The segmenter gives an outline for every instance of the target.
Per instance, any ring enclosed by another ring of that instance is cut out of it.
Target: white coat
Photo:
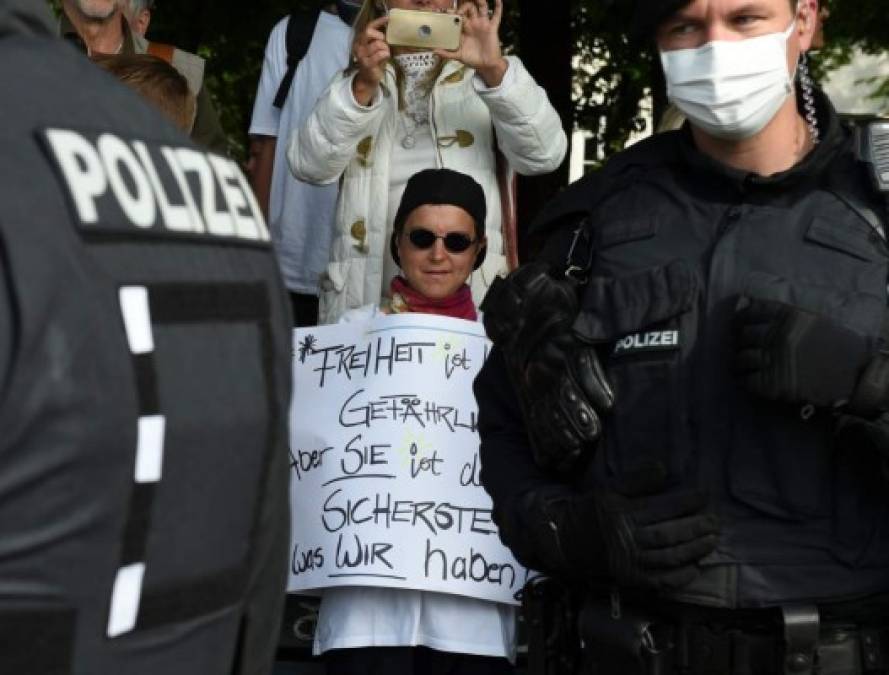
[[[304,125],[292,134],[287,155],[293,173],[299,180],[325,185],[342,179],[330,261],[320,281],[320,323],[334,323],[347,310],[380,301],[384,256],[389,255],[388,232],[389,159],[399,126],[398,101],[394,68],[389,66],[377,97],[367,108],[356,105],[351,88],[354,74],[342,73],[335,78]],[[445,65],[429,95],[430,125],[437,148],[437,168],[450,168],[470,175],[483,187],[489,208],[486,229],[489,250],[484,264],[469,282],[478,303],[497,274],[504,274],[516,261],[515,222],[510,193],[512,181],[502,177],[514,171],[527,176],[550,173],[560,165],[567,151],[567,140],[559,118],[543,89],[533,80],[518,58],[509,56],[509,68],[499,87],[487,88],[474,71],[453,60]],[[498,157],[501,153],[511,171],[498,173]]]

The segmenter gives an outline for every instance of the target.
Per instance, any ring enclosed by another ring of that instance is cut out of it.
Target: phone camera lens
[[[419,29],[419,34],[423,37],[428,38],[432,33],[432,28],[428,25],[422,25]]]

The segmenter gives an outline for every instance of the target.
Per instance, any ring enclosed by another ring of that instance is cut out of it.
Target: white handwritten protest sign
[[[481,326],[473,322],[416,314],[382,316],[367,322],[299,329],[294,332],[294,396],[291,414],[291,464],[292,552],[289,590],[298,591],[345,585],[362,585],[422,589],[513,603],[526,578],[526,572],[500,542],[491,515],[491,501],[479,483],[477,407],[470,387],[490,348]]]

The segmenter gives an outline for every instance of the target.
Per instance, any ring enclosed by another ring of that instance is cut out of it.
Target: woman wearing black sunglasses
[[[506,675],[514,671],[510,662],[515,650],[515,614],[512,606],[467,597],[407,589],[364,587],[331,588],[324,591],[313,652],[324,654],[328,672],[340,675],[421,675],[445,673],[452,675]],[[392,281],[392,300],[382,306],[372,305],[348,311],[340,321],[366,320],[379,313],[421,312],[477,321],[477,312],[466,280],[484,259],[486,242],[484,236],[486,206],[482,188],[469,176],[445,169],[422,171],[409,179],[396,216],[389,251],[402,272]]]
[[[389,312],[418,311],[472,320],[476,320],[476,311],[467,281],[472,271],[483,263],[486,244],[484,232],[484,198],[480,187],[469,177],[446,169],[423,171],[410,180],[417,186],[426,186],[429,190],[417,190],[423,200],[433,200],[413,207],[410,192],[406,194],[396,219],[390,245],[392,257],[401,270],[401,275],[394,277],[391,283],[391,299],[388,304]],[[475,217],[466,208],[445,202],[441,194],[465,182],[479,189],[478,200],[481,207],[481,218]]]

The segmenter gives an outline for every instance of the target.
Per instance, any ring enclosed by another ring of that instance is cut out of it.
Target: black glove
[[[874,394],[856,391],[861,375],[878,351],[878,340],[862,335],[828,318],[776,301],[741,298],[736,309],[736,350],[735,369],[748,391],[767,399],[789,403],[810,403],[816,406],[837,407],[855,400],[854,407],[864,414],[871,414],[878,402],[865,402],[862,398],[871,398]],[[889,378],[877,385],[884,389],[889,383]]]
[[[837,440],[837,447],[842,451],[859,453],[870,452],[879,460],[884,478],[889,478],[889,413],[883,413],[874,419],[866,419],[855,415],[843,414],[837,415],[834,429]]]
[[[618,490],[602,489],[579,495],[562,488],[533,492],[527,496],[527,533],[535,539],[538,560],[550,570],[574,576],[608,577],[623,586],[661,590],[677,589],[686,586],[700,574],[698,563],[716,548],[719,525],[717,517],[705,510],[709,500],[707,495],[698,491],[664,493],[666,472],[661,464],[651,464],[633,475]]]
[[[599,363],[594,347],[583,343],[573,334],[572,325],[579,311],[574,282],[554,277],[547,263],[531,263],[520,268],[504,279],[495,280],[481,306],[487,335],[503,353],[525,417],[535,460],[543,468],[565,472],[573,468],[601,435],[600,413],[609,410],[613,403],[613,394]]]

